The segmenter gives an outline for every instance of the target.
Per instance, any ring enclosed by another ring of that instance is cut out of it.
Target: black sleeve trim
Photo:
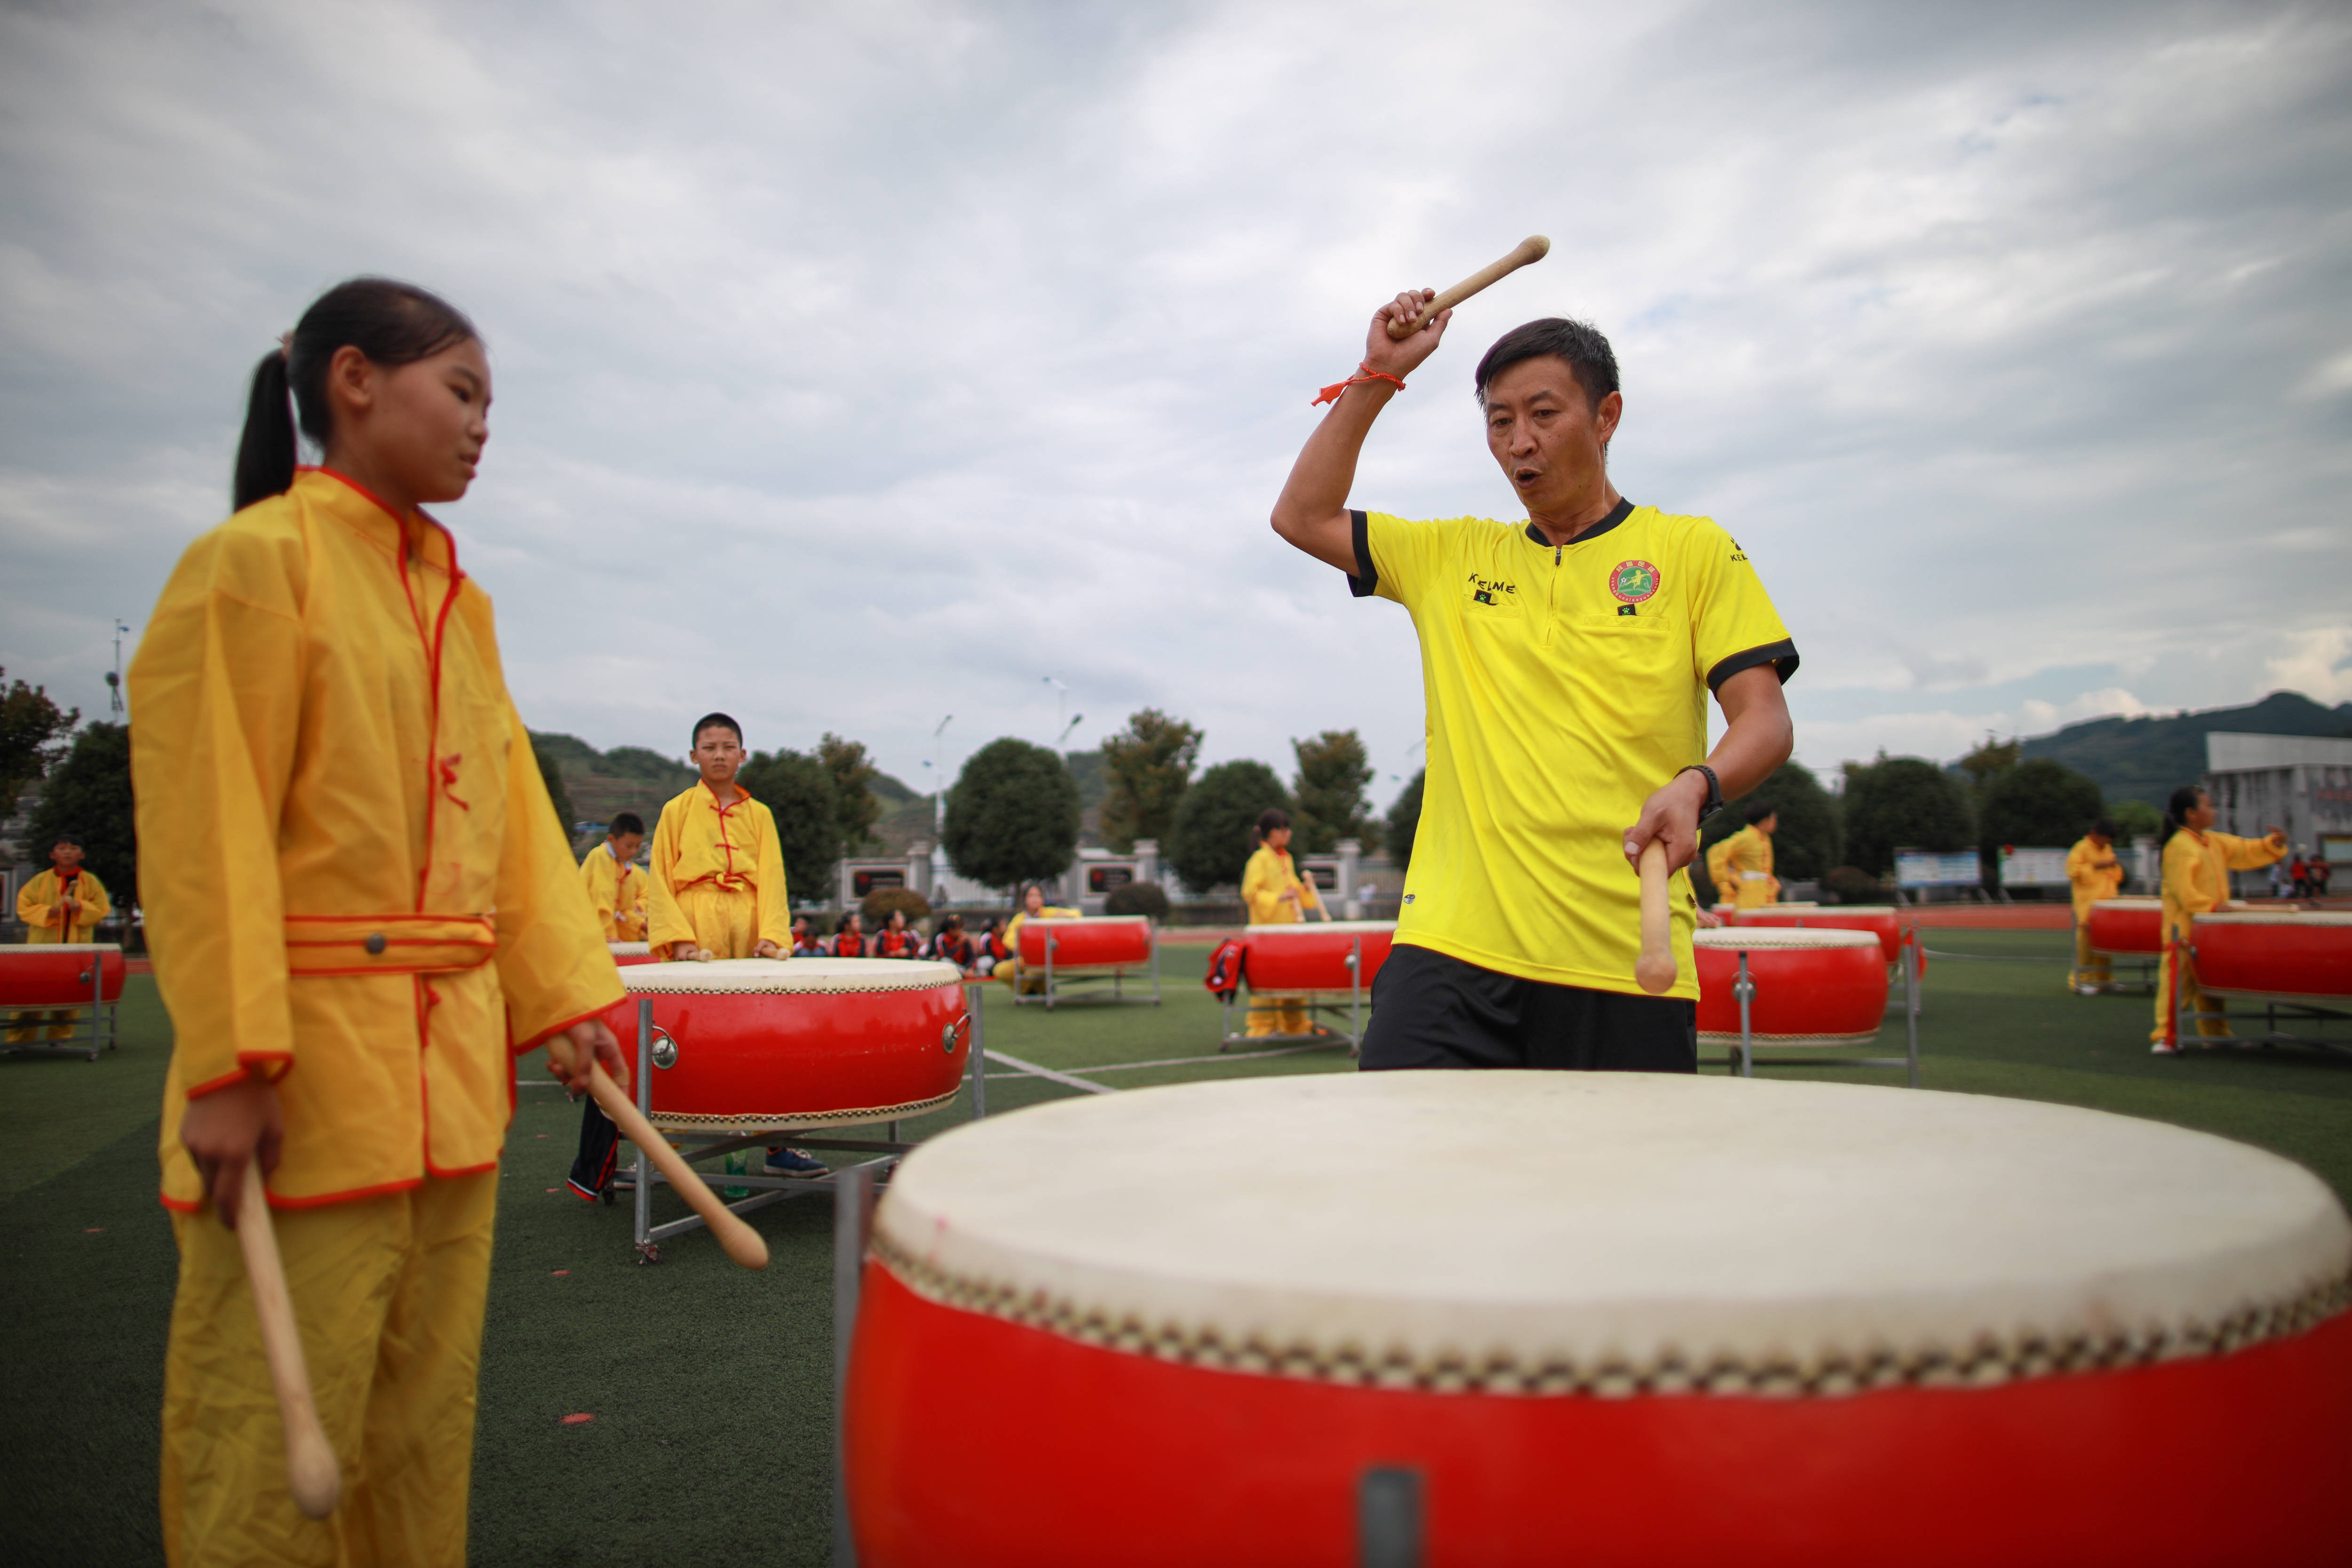
[[[1357,571],[1349,576],[1351,595],[1358,598],[1374,595],[1378,586],[1378,574],[1369,544],[1368,529],[1368,513],[1360,510],[1350,510],[1352,547]]]
[[[1774,665],[1780,683],[1785,685],[1799,668],[1800,658],[1792,641],[1784,640],[1728,656],[1712,668],[1706,678],[1710,693],[1717,692],[1725,680],[1745,670],[1768,662]]]

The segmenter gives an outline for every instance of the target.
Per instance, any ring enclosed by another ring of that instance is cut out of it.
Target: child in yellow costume
[[[1732,837],[1727,836],[1719,840],[1707,850],[1705,859],[1705,868],[1710,884],[1715,889],[1717,906],[1720,908],[1733,908],[1737,907],[1738,879],[1727,862]]]
[[[2093,824],[2084,837],[2069,849],[2065,868],[2073,891],[2075,961],[2068,984],[2080,994],[2094,994],[2111,983],[2110,960],[2091,948],[2088,919],[2093,903],[2115,897],[2124,880],[2125,871],[2113,848],[2118,829],[2111,820],[2102,817]]]
[[[655,831],[649,868],[649,942],[656,957],[670,961],[789,958],[793,944],[786,879],[777,827],[770,809],[734,783],[745,757],[740,724],[725,713],[712,712],[695,721],[692,757],[701,775],[697,784],[665,805]],[[768,1148],[762,1173],[810,1179],[826,1175],[828,1167],[803,1152],[778,1146]],[[587,1155],[587,1132],[583,1127],[583,1159]]]
[[[1750,801],[1745,810],[1748,826],[1721,841],[1718,847],[1724,875],[1717,875],[1718,888],[1727,879],[1732,887],[1731,902],[1741,910],[1778,901],[1781,884],[1774,874],[1773,836],[1777,831],[1777,809],[1769,801]],[[1709,870],[1715,871],[1715,855],[1709,855]]]
[[[1241,886],[1246,915],[1251,924],[1285,924],[1300,922],[1308,909],[1326,913],[1314,885],[1297,877],[1287,847],[1293,835],[1287,813],[1272,807],[1262,814],[1255,827],[1259,846],[1247,863]],[[1310,1034],[1311,1020],[1300,997],[1265,995],[1252,990],[1245,1033],[1252,1037]]]
[[[2230,900],[2228,871],[2269,866],[2287,853],[2284,833],[2273,827],[2264,838],[2253,839],[2211,831],[2218,814],[2206,792],[2192,786],[2175,791],[2168,803],[2168,835],[2162,853],[2162,939],[2165,943],[2156,996],[2152,1049],[2155,1054],[2174,1054],[2175,984],[2179,987],[2179,1005],[2191,1013],[2224,1013],[2226,1006],[2207,997],[2198,984],[2193,964],[2184,953],[2177,963],[2172,944],[2189,940],[2194,916],[2220,908]],[[2206,1017],[2197,1020],[2200,1037],[2210,1040],[2233,1039],[2224,1018]]]
[[[544,1041],[558,1076],[583,1087],[592,1062],[625,1071],[602,1014],[624,997],[502,677],[488,598],[459,568],[452,537],[419,507],[465,494],[487,434],[489,368],[471,324],[443,300],[403,284],[359,279],[327,292],[256,372],[236,467],[236,515],[190,545],[165,586],[128,678],[142,891],[159,985],[175,1032],[162,1109],[162,1193],[181,1253],[163,1391],[161,1499],[165,1554],[172,1563],[463,1565],[479,1344],[514,1057]],[[319,1412],[342,1468],[341,1506],[322,1522],[302,1517],[289,1496],[282,1431],[234,1227],[248,1164],[261,1168]],[[325,465],[297,472],[293,402]]]
[[[622,811],[609,823],[606,842],[592,848],[581,862],[579,876],[608,941],[632,942],[646,940],[645,896],[647,881],[646,874],[634,863],[645,841],[644,824],[635,813]]]
[[[1045,982],[1042,967],[1033,972],[1025,971],[1020,958],[1020,931],[1027,920],[1058,920],[1080,918],[1081,910],[1047,905],[1042,884],[1029,883],[1022,889],[1020,910],[1014,914],[1001,936],[1007,956],[994,966],[992,977],[1013,986],[1016,994],[1043,994]]]
[[[61,833],[49,851],[53,868],[27,880],[17,898],[16,917],[27,926],[26,943],[85,943],[94,941],[96,925],[112,911],[107,889],[96,876],[81,868],[86,847],[78,836]],[[29,1042],[46,1022],[47,1038],[65,1039],[74,1036],[79,1007],[15,1013],[5,1037],[9,1043]]]

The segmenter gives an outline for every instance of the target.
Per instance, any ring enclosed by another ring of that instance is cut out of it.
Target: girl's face
[[[1286,850],[1291,839],[1293,830],[1287,826],[1272,830],[1265,837],[1265,841],[1267,846],[1277,852]]]
[[[1045,907],[1045,898],[1041,889],[1032,886],[1024,895],[1024,907],[1026,911],[1033,915],[1039,913]]]
[[[334,414],[335,449],[328,454],[330,467],[354,467],[383,477],[417,503],[455,501],[467,493],[488,437],[487,411],[491,400],[490,371],[481,343],[470,338],[421,361],[396,366],[379,365],[349,345],[336,351],[326,379]]]

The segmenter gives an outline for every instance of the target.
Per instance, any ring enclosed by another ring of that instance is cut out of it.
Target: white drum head
[[[650,944],[644,942],[608,942],[607,946],[614,958],[650,956]]]
[[[2301,1166],[2250,1147],[2167,1125],[2056,1105],[1878,1087],[1639,1074],[1487,1071],[1373,1073],[1215,1081],[1055,1102],[959,1128],[921,1145],[902,1165],[879,1209],[875,1246],[889,1267],[923,1295],[1112,1348],[1241,1371],[1390,1385],[1519,1393],[1836,1393],[1890,1384],[1969,1384],[2214,1351],[2301,1329],[2346,1305],[2352,1226],[2331,1190]]]
[[[1244,935],[1251,940],[1272,936],[1330,933],[1345,935],[1392,932],[1396,928],[1396,921],[1318,921],[1270,924],[1250,924],[1244,928]]]
[[[1815,911],[1824,907],[1815,901],[1798,901],[1794,902],[1779,902],[1740,909],[1731,905],[1739,914],[1769,914]]]
[[[2094,901],[2092,908],[2114,908],[2128,910],[2160,909],[2162,901],[2160,897],[2151,896],[2120,896]]]
[[[1806,949],[1882,946],[1879,935],[1870,931],[1836,928],[1758,927],[1741,926],[1697,930],[1693,935],[1694,946],[1728,950]]]
[[[961,976],[956,965],[943,962],[821,957],[664,963],[626,967],[618,975],[631,994],[842,994],[927,990],[960,983]]]
[[[0,954],[28,955],[64,953],[120,952],[121,948],[120,943],[88,943],[26,942],[0,944]]]
[[[2236,910],[2201,913],[2194,917],[2194,924],[2244,925],[2292,924],[2298,926],[2352,926],[2352,910],[2303,910],[2292,909]]]

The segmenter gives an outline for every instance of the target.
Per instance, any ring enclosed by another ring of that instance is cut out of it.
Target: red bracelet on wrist
[[[1319,395],[1309,405],[1314,406],[1328,402],[1334,402],[1351,385],[1375,381],[1385,381],[1391,383],[1400,391],[1404,390],[1406,384],[1402,378],[1390,374],[1370,372],[1368,364],[1360,362],[1359,371],[1356,374],[1339,383],[1324,387]]]

